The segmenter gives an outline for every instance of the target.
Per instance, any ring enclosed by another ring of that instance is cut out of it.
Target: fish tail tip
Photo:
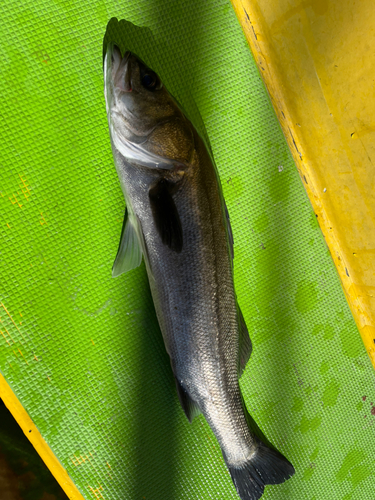
[[[282,455],[278,452],[270,448],[261,442],[255,454],[246,462],[243,465],[234,467],[227,463],[227,465],[238,494],[241,500],[258,500],[263,494],[265,485],[270,484],[277,484],[282,483],[291,477],[295,472],[293,465]]]

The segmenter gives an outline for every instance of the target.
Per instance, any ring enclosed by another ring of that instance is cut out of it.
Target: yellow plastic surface
[[[231,0],[270,95],[281,125],[338,271],[348,301],[370,358],[375,368],[375,128],[375,10],[372,0],[355,1],[351,0],[332,1],[322,0],[289,0],[283,3],[276,0]]]
[[[44,462],[61,486],[70,500],[83,500],[83,497],[67,473],[65,469],[49,447],[36,426],[13,392],[0,372],[0,391],[1,397],[7,407],[12,414],[27,437],[33,445]]]

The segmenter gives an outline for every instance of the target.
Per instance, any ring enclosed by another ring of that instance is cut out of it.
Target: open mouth
[[[131,75],[131,57],[132,53],[128,50],[124,55],[124,57],[122,57],[120,49],[117,45],[113,44],[114,45],[109,46],[107,52],[107,56],[110,61],[111,67],[111,72],[113,77],[114,87],[124,92],[130,92],[134,89],[132,88]]]

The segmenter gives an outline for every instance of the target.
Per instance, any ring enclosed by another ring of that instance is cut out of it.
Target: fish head
[[[108,45],[104,65],[104,75],[106,107],[112,144],[124,157],[145,166],[170,169],[176,164],[188,164],[193,154],[194,146],[193,129],[191,124],[182,112],[174,99],[164,86],[159,76],[134,54],[128,50],[123,57],[119,48],[115,45]]]

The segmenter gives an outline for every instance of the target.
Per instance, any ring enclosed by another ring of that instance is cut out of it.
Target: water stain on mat
[[[246,187],[239,177],[235,175],[231,175],[227,180],[226,182],[228,187],[227,188],[223,182],[223,189],[228,188],[226,189],[230,189],[230,198],[233,199],[237,199],[241,197],[245,192],[246,195]]]
[[[311,479],[312,476],[316,469],[316,465],[314,463],[310,463],[309,467],[305,469],[303,476],[303,480],[307,481]]]
[[[362,411],[364,407],[364,406],[363,402],[359,401],[356,405],[357,412],[358,411]]]
[[[316,324],[313,329],[312,331],[312,335],[317,335],[321,333],[323,333],[323,339],[326,340],[331,340],[333,339],[335,335],[335,331],[334,327],[330,325]]]
[[[300,313],[304,313],[309,311],[315,308],[318,302],[318,292],[316,283],[308,281],[303,281],[297,284],[297,290],[295,296],[295,305],[297,309]]]
[[[292,178],[289,170],[284,168],[280,171],[278,170],[277,165],[285,165],[288,160],[285,157],[283,162],[283,160],[276,162],[273,175],[271,181],[269,185],[269,193],[273,203],[284,202],[288,199],[290,193],[290,189],[292,184]],[[278,155],[278,156],[282,158],[282,155]]]
[[[362,482],[366,480],[373,475],[373,468],[361,463],[367,458],[366,454],[362,450],[358,449],[352,449],[347,455],[344,460],[341,467],[336,475],[336,479],[338,482],[342,482],[346,480],[351,482],[353,488],[351,492],[344,497],[350,499],[354,491]]]
[[[254,228],[257,232],[262,232],[266,230],[269,225],[269,221],[270,222],[266,212],[262,212],[253,222]]]
[[[317,415],[310,419],[305,416],[307,415],[303,415],[299,424],[295,427],[294,431],[299,431],[300,429],[301,433],[305,433],[309,431],[314,431],[320,426],[322,421],[322,417],[319,415]]]
[[[302,398],[298,397],[294,397],[294,404],[291,409],[294,412],[298,412],[302,410],[304,405],[304,401]]]
[[[338,396],[340,391],[340,387],[339,383],[335,380],[331,380],[328,384],[326,384],[322,398],[324,408],[329,407],[331,407],[336,405]]]
[[[327,361],[323,360],[321,363],[320,367],[320,371],[321,375],[323,375],[327,373],[329,371],[330,365]]]
[[[360,338],[357,336],[355,331],[353,331],[353,326],[351,321],[347,321],[340,326],[339,332],[341,343],[341,347],[342,353],[346,356],[350,358],[355,358],[363,354],[363,345]]]
[[[314,451],[310,456],[310,460],[313,461],[316,459],[319,453],[319,446],[317,446]]]
[[[320,230],[320,227],[318,221],[317,215],[312,211],[311,210],[311,214],[309,219],[309,223],[311,228],[316,230]],[[329,253],[329,250],[328,251]]]
[[[366,454],[360,449],[353,449],[347,453],[339,470],[336,474],[336,480],[340,482],[344,481],[348,477],[350,472],[352,468],[358,466],[362,461],[366,459]]]
[[[373,474],[373,469],[364,464],[363,465],[359,465],[351,469],[350,474],[350,480],[352,483],[354,488],[356,487],[363,481]]]

